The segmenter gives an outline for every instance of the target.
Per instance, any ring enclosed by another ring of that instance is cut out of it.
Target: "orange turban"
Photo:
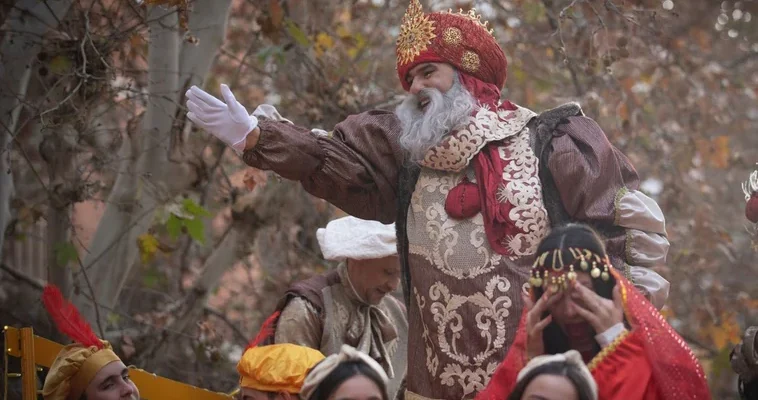
[[[307,374],[311,368],[324,359],[324,355],[317,350],[302,346],[291,344],[275,344],[266,346],[251,347],[245,351],[237,366],[237,370],[240,375],[240,386],[266,392],[299,394]]]
[[[505,84],[507,61],[504,53],[487,26],[473,10],[466,13],[439,12],[424,14],[419,0],[412,0],[403,18],[397,42],[397,69],[399,78],[405,90],[410,90],[410,85],[406,80],[407,72],[418,64],[429,62],[444,62],[453,65],[460,71],[486,83],[494,85],[499,89]]]

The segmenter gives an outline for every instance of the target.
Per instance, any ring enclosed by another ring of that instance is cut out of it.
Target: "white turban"
[[[597,390],[597,385],[591,373],[585,364],[579,352],[575,350],[569,350],[568,352],[558,354],[538,356],[529,361],[529,363],[518,373],[517,381],[521,381],[525,377],[533,370],[543,365],[554,363],[563,363],[576,366],[582,377],[589,385],[591,392],[591,399],[597,400],[598,396]]]
[[[325,228],[318,229],[317,236],[324,258],[328,260],[342,261],[346,259],[360,260],[365,259],[377,259],[397,254],[395,224],[386,225],[376,221],[370,221],[348,216],[329,222]]]

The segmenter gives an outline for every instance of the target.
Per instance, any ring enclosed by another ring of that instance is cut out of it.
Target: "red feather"
[[[55,323],[59,331],[78,343],[88,347],[95,346],[102,349],[103,345],[92,329],[90,325],[83,319],[78,310],[74,305],[65,299],[59,289],[54,285],[48,284],[44,289],[42,297],[43,303],[49,314]]]
[[[274,323],[280,315],[280,311],[276,311],[270,316],[265,320],[259,332],[255,338],[248,344],[247,349],[255,347],[265,340],[274,333]]]

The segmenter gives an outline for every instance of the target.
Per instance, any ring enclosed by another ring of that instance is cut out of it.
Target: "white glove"
[[[226,84],[221,84],[221,92],[226,104],[194,85],[186,92],[188,113],[187,117],[194,123],[212,134],[231,147],[239,154],[243,152],[247,135],[257,127],[258,121],[256,117],[249,115],[244,106],[236,100],[232,92]]]

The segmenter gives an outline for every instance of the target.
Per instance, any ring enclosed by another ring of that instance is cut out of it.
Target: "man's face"
[[[377,259],[361,260],[354,260],[350,259],[347,263],[350,280],[358,294],[361,298],[370,304],[376,305],[383,299],[386,294],[396,291],[400,281],[400,266],[399,259],[396,255]]]
[[[136,386],[129,376],[129,369],[120,361],[115,361],[108,364],[97,373],[85,390],[86,400],[139,400],[139,392]]]
[[[444,63],[423,63],[417,65],[408,72],[406,76],[406,80],[410,85],[410,94],[417,95],[422,89],[429,88],[434,88],[443,93],[447,92],[452,87],[454,80],[455,70],[451,65]]]
[[[475,99],[461,83],[458,78],[458,74],[452,66],[442,63],[424,63],[416,66],[410,70],[407,76],[408,81],[411,85],[410,92],[402,103],[396,108],[395,112],[403,128],[399,141],[409,160],[413,162],[421,161],[429,150],[440,142],[455,129],[468,121],[470,117],[476,109],[477,104]]]
[[[280,400],[291,399],[286,393],[276,393],[264,392],[249,388],[241,387],[238,398],[240,400]]]

